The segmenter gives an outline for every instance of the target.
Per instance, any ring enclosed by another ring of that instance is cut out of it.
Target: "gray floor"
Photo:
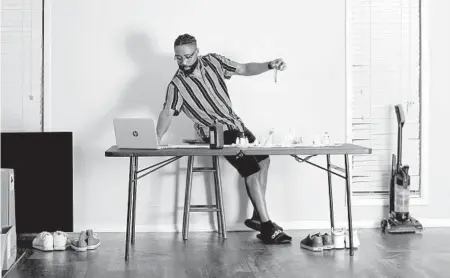
[[[288,232],[294,239],[291,245],[277,246],[265,246],[256,237],[256,232],[229,232],[227,241],[220,239],[216,233],[190,233],[189,241],[183,242],[181,234],[165,233],[136,233],[136,243],[132,248],[129,262],[124,262],[124,247],[125,235],[121,233],[101,233],[102,245],[96,251],[78,252],[70,250],[54,252],[45,252],[29,249],[23,259],[8,273],[7,277],[161,277],[326,277],[450,277],[450,228],[428,228],[421,234],[395,235],[381,233],[380,229],[369,229],[359,230],[361,245],[352,258],[347,250],[335,250],[318,253],[300,249],[300,240],[308,234],[318,232],[305,230]]]

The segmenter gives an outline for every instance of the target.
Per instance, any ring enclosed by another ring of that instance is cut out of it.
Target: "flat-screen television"
[[[73,139],[72,132],[1,132],[1,168],[9,168],[14,169],[14,178],[16,225],[17,233],[39,233],[43,231],[52,232],[58,230],[69,232],[73,232]]]

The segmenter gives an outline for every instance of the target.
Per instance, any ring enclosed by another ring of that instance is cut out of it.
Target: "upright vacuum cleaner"
[[[393,234],[400,233],[411,233],[422,232],[423,228],[420,222],[412,217],[409,213],[410,187],[410,177],[408,173],[409,169],[409,165],[402,165],[402,131],[405,121],[404,113],[401,105],[395,105],[395,111],[397,116],[398,130],[397,155],[397,160],[395,154],[392,155],[392,164],[389,197],[389,211],[388,218],[381,221],[382,232],[389,231],[387,232]]]

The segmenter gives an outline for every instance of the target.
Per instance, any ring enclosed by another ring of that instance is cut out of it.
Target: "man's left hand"
[[[271,68],[283,71],[284,70],[285,70],[287,66],[285,62],[280,58],[279,58],[277,59],[276,59],[270,62],[270,64]]]

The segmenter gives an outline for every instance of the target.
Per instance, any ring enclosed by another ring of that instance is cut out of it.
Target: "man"
[[[157,128],[158,142],[164,136],[170,125],[172,118],[183,112],[193,121],[198,133],[206,142],[209,127],[216,121],[224,126],[224,144],[230,144],[235,143],[236,139],[243,133],[251,143],[256,139],[233,110],[225,81],[235,75],[249,76],[261,74],[269,70],[276,68],[283,71],[286,66],[282,59],[278,59],[263,63],[252,63],[240,64],[218,54],[213,53],[203,56],[199,55],[196,39],[188,34],[178,36],[174,43],[175,60],[177,61],[179,68],[167,87],[166,98],[161,112],[158,119]],[[261,232],[258,237],[266,243],[271,244],[290,242],[292,238],[284,233],[283,229],[270,220],[266,207],[265,194],[269,161],[269,156],[245,156],[241,157],[229,156],[224,156],[238,171],[240,175],[244,178],[248,195],[254,207],[253,217],[244,221],[247,226]]]

